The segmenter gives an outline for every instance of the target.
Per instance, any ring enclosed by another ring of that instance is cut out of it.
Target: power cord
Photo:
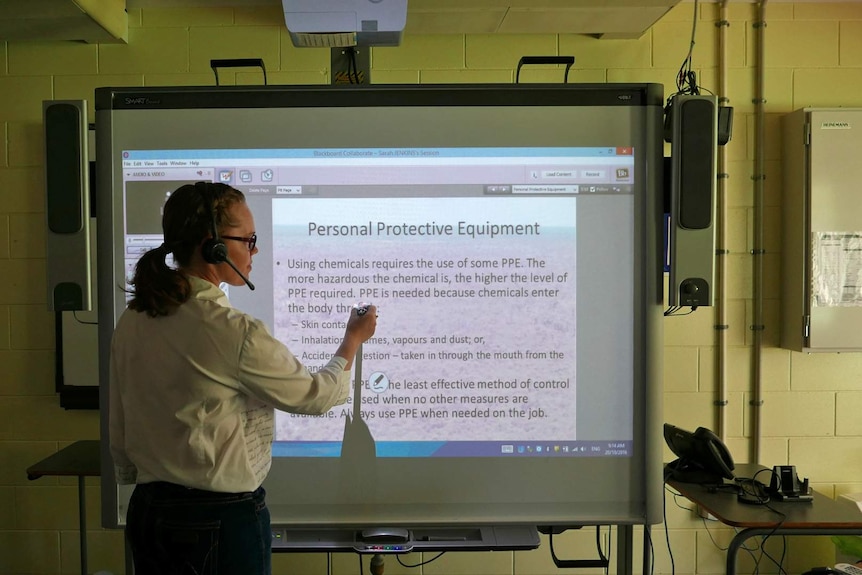
[[[755,564],[755,573],[759,573],[761,561],[765,558],[772,562],[778,569],[778,575],[787,575],[787,571],[783,565],[787,550],[786,537],[782,536],[783,549],[780,558],[776,559],[765,548],[767,541],[783,524],[786,520],[786,515],[780,511],[769,505],[768,487],[757,479],[757,475],[761,473],[772,473],[772,470],[761,470],[756,473],[754,477],[748,478],[736,478],[733,484],[723,484],[710,487],[710,491],[728,490],[731,494],[736,493],[738,497],[742,493],[750,494],[751,502],[760,501],[766,508],[780,516],[780,520],[775,524],[770,532],[760,538],[758,546],[754,548],[742,545],[741,549],[750,555]],[[675,563],[670,543],[667,519],[666,496],[663,500],[663,514],[665,534],[671,566],[671,575],[675,574]],[[704,518],[702,518],[706,532],[715,547],[722,551],[728,551],[727,547],[720,546],[713,536]],[[673,495],[675,502],[677,496],[682,495],[665,485],[665,490]],[[676,503],[678,507],[694,512],[694,510]]]
[[[691,69],[693,49],[695,45],[695,39],[698,16],[698,0],[694,0],[694,7],[691,37],[688,53],[682,64],[678,73],[676,82],[677,88],[677,94],[699,95],[699,90],[697,84],[695,72]]]
[[[596,526],[597,532],[596,540],[598,559],[586,559],[564,560],[558,558],[555,552],[553,536],[554,536],[554,530],[552,527],[548,532],[550,553],[555,566],[559,568],[600,568],[607,569],[609,565],[609,561],[601,547],[600,532],[600,526]]]
[[[694,5],[691,36],[689,47],[687,54],[681,65],[676,78],[676,92],[668,96],[664,110],[665,117],[669,118],[672,104],[674,97],[680,95],[699,95],[702,88],[698,86],[697,82],[696,73],[692,68],[692,56],[695,43],[696,30],[697,26],[699,0],[694,0]]]
[[[360,75],[359,77],[356,54],[356,50],[353,46],[346,49],[346,54],[348,58],[348,70],[347,72],[349,83],[361,84]]]
[[[77,315],[77,311],[72,311],[73,317],[76,321],[78,323],[85,325],[98,325],[98,321],[89,321],[82,319]]]
[[[675,562],[670,542],[669,534],[669,530],[667,518],[667,497],[662,497],[663,524],[665,532],[666,544],[668,551],[670,561],[671,565],[671,575],[675,575]],[[665,489],[669,491],[666,484],[665,485]]]
[[[699,306],[695,305],[691,306],[689,310],[683,313],[681,310],[683,310],[685,306],[669,306],[665,311],[663,315],[666,316],[684,316],[692,314]]]
[[[649,571],[650,575],[654,575],[655,571],[655,551],[650,530],[649,531],[648,525],[644,525],[644,534],[646,539],[649,546],[650,556],[650,567]]]
[[[399,564],[404,567],[409,568],[414,568],[426,565],[438,559],[443,556],[447,552],[443,551],[433,557],[415,564],[407,564],[403,562],[400,555],[396,555]]]

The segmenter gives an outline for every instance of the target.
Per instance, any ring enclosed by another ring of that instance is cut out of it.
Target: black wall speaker
[[[717,168],[718,125],[717,100],[715,96],[675,95],[668,110],[671,147],[670,172],[670,243],[669,306],[709,306],[713,304],[715,271],[715,219]]]
[[[45,145],[46,243],[48,308],[53,311],[91,310],[92,306],[90,251],[90,236],[89,177],[87,103],[82,100],[71,101],[53,100],[43,102],[43,114]]]

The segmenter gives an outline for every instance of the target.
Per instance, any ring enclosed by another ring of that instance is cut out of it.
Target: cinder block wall
[[[44,478],[30,483],[24,469],[74,440],[99,438],[97,413],[62,410],[53,391],[53,318],[46,307],[41,101],[48,99],[88,99],[92,118],[93,88],[108,85],[213,85],[211,58],[263,57],[271,84],[329,84],[329,51],[291,47],[279,5],[238,9],[225,7],[130,10],[129,44],[92,45],[68,42],[0,42],[0,277],[0,501],[0,574],[75,574],[78,568],[77,493],[75,479]],[[761,464],[794,464],[819,490],[830,495],[862,489],[862,354],[806,355],[779,349],[780,209],[782,198],[780,117],[802,106],[862,107],[862,3],[768,3],[766,41],[765,321],[762,377],[764,388]],[[688,50],[694,4],[684,1],[637,40],[601,40],[575,35],[416,35],[406,32],[402,46],[371,50],[372,83],[466,83],[513,82],[518,59],[524,55],[576,55],[570,82],[660,82],[673,93],[676,75]],[[736,114],[732,141],[727,147],[728,377],[727,442],[738,462],[749,458],[753,304],[752,289],[755,36],[756,5],[734,1],[728,8],[728,96]],[[712,310],[702,308],[690,316],[666,319],[664,419],[685,428],[715,427],[715,318]],[[723,573],[724,549],[734,532],[698,519],[685,499],[666,495],[668,531],[675,569],[681,575]],[[538,551],[447,555],[421,568],[421,572],[479,575],[539,575],[555,573],[546,542]],[[99,527],[99,481],[87,481],[90,570],[124,571],[122,534]],[[718,91],[717,4],[701,4],[693,60],[701,87]],[[791,573],[835,561],[829,538],[788,538],[785,568]],[[595,532],[586,529],[555,536],[556,553],[563,558],[595,557]],[[327,573],[326,555],[276,555],[275,573]],[[656,573],[672,572],[663,525],[651,529]],[[260,71],[220,72],[221,84],[261,84]],[[561,81],[561,69],[523,69],[522,82]],[[356,555],[332,556],[332,573],[359,573]],[[774,538],[766,546],[770,557],[782,557],[782,541]],[[386,573],[417,573],[388,559]],[[768,572],[778,571],[765,555],[759,565]],[[644,535],[637,529],[635,555],[640,555]],[[754,559],[743,556],[742,569],[754,570]]]

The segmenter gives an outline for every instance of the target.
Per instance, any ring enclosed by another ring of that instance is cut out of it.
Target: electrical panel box
[[[862,212],[861,185],[862,179],[862,109],[846,108],[806,108],[792,112],[783,118],[783,150],[781,347],[804,352],[862,352]]]

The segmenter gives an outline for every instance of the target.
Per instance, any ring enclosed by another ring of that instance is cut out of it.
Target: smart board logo
[[[153,99],[146,97],[137,97],[135,98],[125,98],[125,104],[131,106],[149,105],[160,104],[160,100]]]
[[[835,130],[846,129],[852,129],[851,123],[847,122],[823,122],[821,125],[821,129],[831,129]]]

